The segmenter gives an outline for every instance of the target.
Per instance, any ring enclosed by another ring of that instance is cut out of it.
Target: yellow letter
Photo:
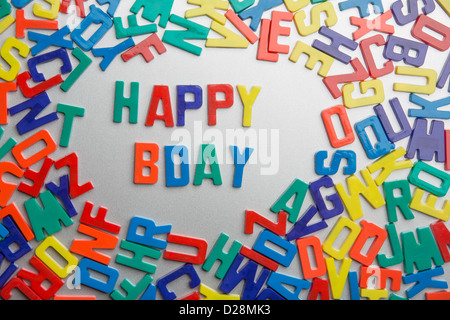
[[[341,217],[337,222],[325,241],[322,246],[323,251],[332,257],[337,260],[342,260],[346,255],[351,248],[353,244],[357,238],[361,230],[360,226],[349,219],[345,217]],[[334,249],[333,245],[340,234],[345,227],[349,229],[350,231],[345,240],[339,249]]]
[[[436,0],[443,9],[447,14],[448,15],[450,16],[450,0]]]
[[[374,80],[363,81],[359,83],[361,93],[367,93],[369,89],[374,89],[374,95],[368,97],[364,97],[355,99],[352,96],[352,94],[355,89],[354,83],[350,83],[343,85],[342,92],[344,104],[347,108],[354,108],[382,103],[385,99],[384,89],[382,80],[376,79],[372,79]]]
[[[310,17],[311,22],[310,26],[306,26],[304,21],[306,17],[306,14],[304,10],[297,12],[294,16],[294,21],[297,28],[298,33],[302,36],[306,36],[314,33],[318,31],[321,26],[320,21],[322,11],[326,14],[325,24],[328,28],[334,25],[338,22],[338,20],[333,4],[329,2],[325,2],[316,5],[311,8]]]
[[[305,65],[308,69],[312,70],[319,61],[321,62],[321,66],[317,74],[323,77],[326,77],[335,59],[329,55],[306,44],[298,40],[289,58],[292,62],[296,63],[303,52],[309,56],[307,63]]]
[[[247,48],[250,42],[245,38],[235,33],[221,24],[213,20],[209,29],[213,30],[225,38],[219,39],[215,39],[207,38],[205,45],[207,47],[212,47],[235,48]]]
[[[339,274],[337,272],[334,259],[331,257],[327,257],[325,260],[327,268],[327,272],[333,299],[340,299],[349,273],[352,262],[352,259],[346,258],[341,261],[341,265],[340,269]]]
[[[358,195],[363,195],[366,200],[376,209],[386,204],[384,199],[374,180],[370,175],[368,168],[360,171],[361,174],[367,186],[365,186],[354,174],[346,179],[349,192],[350,195],[347,195],[342,183],[337,184],[335,187],[349,214],[352,220],[356,220],[363,217],[361,202]]]
[[[1,20],[0,21],[0,34],[1,34],[9,27],[15,22],[15,18],[11,15],[7,15]]]
[[[426,78],[426,85],[417,85],[398,83],[394,83],[394,91],[408,92],[415,93],[431,94],[435,92],[436,88],[437,78],[437,72],[432,69],[419,68],[415,67],[403,66],[397,66],[395,73],[401,75],[414,76],[418,76]]]
[[[361,297],[365,297],[369,299],[370,300],[378,300],[382,298],[388,298],[389,293],[388,290],[384,289],[370,289],[362,288],[361,291]]]
[[[221,0],[188,0],[186,3],[201,6],[198,8],[192,9],[185,11],[185,18],[189,18],[201,16],[205,15],[223,25],[226,23],[226,17],[214,10],[216,9],[227,10],[229,6],[229,2]]]
[[[444,221],[448,221],[450,216],[450,200],[445,200],[444,206],[442,210],[435,209],[435,207],[438,197],[430,193],[427,198],[425,203],[420,202],[423,198],[425,191],[419,188],[416,188],[411,202],[410,204],[410,208],[426,214],[436,218]]]
[[[73,271],[74,267],[78,265],[78,260],[75,256],[71,254],[69,250],[53,236],[49,236],[37,247],[35,251],[35,255],[43,262],[57,275],[61,278],[65,278]],[[45,251],[49,248],[53,248],[66,262],[66,266],[62,266],[53,258]]]
[[[295,12],[303,8],[309,4],[310,4],[310,0],[284,0],[285,5],[288,10],[292,12]]]
[[[249,94],[245,86],[239,85],[238,84],[237,88],[242,102],[244,106],[243,125],[245,127],[251,127],[252,117],[252,111],[253,105],[256,99],[260,92],[261,88],[261,87],[257,86],[252,88],[251,92]]]
[[[384,156],[369,166],[367,167],[370,173],[374,174],[373,173],[379,170],[383,170],[375,180],[376,183],[379,187],[386,180],[393,171],[402,169],[411,168],[413,165],[412,161],[408,159],[402,161],[396,162],[395,160],[405,155],[406,153],[405,148],[401,147]]]
[[[37,16],[38,17],[40,17],[51,20],[55,20],[58,16],[58,15],[60,8],[60,1],[58,0],[44,0],[50,4],[51,4],[51,8],[47,10],[48,9],[43,9],[43,8],[42,4],[36,3],[34,4],[33,9],[33,14]]]
[[[20,63],[10,52],[12,48],[16,48],[19,52],[20,56],[25,58],[29,55],[30,50],[29,46],[17,39],[13,37],[8,37],[5,41],[1,49],[0,50],[0,54],[6,62],[10,65],[10,71],[4,71],[0,63],[0,78],[6,81],[10,82],[14,81],[21,67]]]
[[[199,289],[200,294],[205,295],[203,296],[207,297],[201,300],[240,300],[240,296],[238,295],[219,294],[211,288],[201,283]]]

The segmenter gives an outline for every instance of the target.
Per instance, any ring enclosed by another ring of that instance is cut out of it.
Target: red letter
[[[290,27],[284,27],[280,26],[280,21],[287,21],[289,22],[293,20],[293,13],[289,12],[273,11],[272,14],[272,19],[269,37],[268,51],[275,53],[282,53],[286,54],[289,53],[290,49],[289,45],[281,45],[277,42],[279,35],[286,36],[290,36]]]
[[[36,274],[27,270],[23,268],[18,272],[17,276],[28,280],[31,282],[30,286],[32,290],[38,294],[43,300],[48,300],[53,297],[56,292],[64,285],[64,281],[61,279],[37,257],[33,256],[30,260],[30,264],[36,268],[39,272]],[[52,285],[49,287],[44,287],[42,284],[48,280]]]
[[[384,46],[386,43],[384,38],[380,33],[378,35],[365,39],[360,42],[360,47],[366,64],[369,71],[370,76],[373,78],[378,78],[391,73],[394,71],[394,63],[390,60],[384,63],[383,68],[377,68],[375,60],[371,51],[370,46],[374,44],[378,46]]]
[[[19,165],[23,168],[27,168],[37,162],[46,157],[57,149],[57,146],[50,134],[47,130],[41,130],[14,147],[12,150],[12,152]],[[25,159],[22,152],[27,149],[31,146],[35,144],[40,141],[45,142],[46,146],[45,148],[37,152],[33,155]]]
[[[188,237],[183,235],[173,234],[169,233],[167,237],[167,243],[174,243],[193,247],[197,248],[198,251],[196,255],[191,255],[170,251],[166,249],[164,253],[164,258],[166,259],[175,260],[188,263],[195,264],[202,264],[205,260],[207,249],[207,242],[203,239]]]
[[[318,277],[323,276],[326,272],[326,267],[325,260],[323,256],[321,243],[320,239],[314,236],[310,236],[310,237],[298,239],[297,244],[299,256],[301,262],[303,273],[304,279],[309,279]],[[312,247],[314,254],[314,258],[316,263],[316,269],[312,269],[311,265],[311,260],[308,254],[308,247]]]
[[[68,166],[70,171],[69,175],[70,187],[70,194],[73,199],[88,191],[94,188],[91,182],[88,182],[80,186],[78,182],[78,157],[76,153],[73,153],[55,162],[56,169],[59,169],[65,166]]]
[[[344,106],[340,105],[324,110],[322,113],[322,117],[331,145],[335,148],[339,148],[346,145],[350,144],[354,142],[355,138],[352,127]],[[332,115],[336,114],[338,115],[344,131],[345,137],[341,139],[338,139],[336,132],[331,119]]]
[[[234,103],[234,94],[232,85],[222,84],[216,85],[208,85],[208,123],[211,127],[217,124],[216,118],[217,108],[230,108]],[[218,101],[217,98],[217,93],[222,91],[225,95],[225,99]]]
[[[0,83],[0,123],[1,125],[6,124],[8,123],[8,119],[7,117],[8,113],[7,102],[7,92],[10,91],[16,91],[17,89],[17,83],[13,82],[15,83]]]
[[[146,121],[145,126],[153,126],[155,120],[163,120],[166,127],[174,127],[174,122],[172,113],[172,109],[169,91],[169,86],[160,86],[156,85],[154,88],[149,109]],[[159,103],[161,101],[163,109],[163,115],[157,115],[157,111]]]
[[[351,258],[359,262],[364,265],[369,265],[373,262],[382,246],[387,237],[387,233],[386,230],[372,223],[362,220],[360,224],[363,226],[362,230],[355,241],[351,250],[349,254]],[[368,251],[365,255],[361,254],[361,251],[369,238],[375,238]]]
[[[258,223],[265,228],[280,236],[285,236],[286,232],[287,212],[281,210],[278,214],[279,216],[279,220],[277,223],[273,222],[259,214],[253,211],[247,210],[246,209],[245,230],[245,234],[252,234],[253,232],[254,224]]]
[[[91,214],[94,204],[87,201],[85,205],[84,209],[80,218],[80,223],[82,223],[101,229],[115,234],[119,234],[121,227],[120,225],[114,224],[106,221],[105,219],[108,209],[104,207],[99,208],[95,217],[92,217]]]
[[[158,168],[155,164],[159,159],[159,145],[152,143],[135,143],[135,163],[134,182],[137,184],[153,184],[157,183],[158,179]],[[145,160],[143,159],[145,151],[150,153],[150,160]],[[143,170],[145,168],[149,168],[151,172],[147,175],[144,175]]]

